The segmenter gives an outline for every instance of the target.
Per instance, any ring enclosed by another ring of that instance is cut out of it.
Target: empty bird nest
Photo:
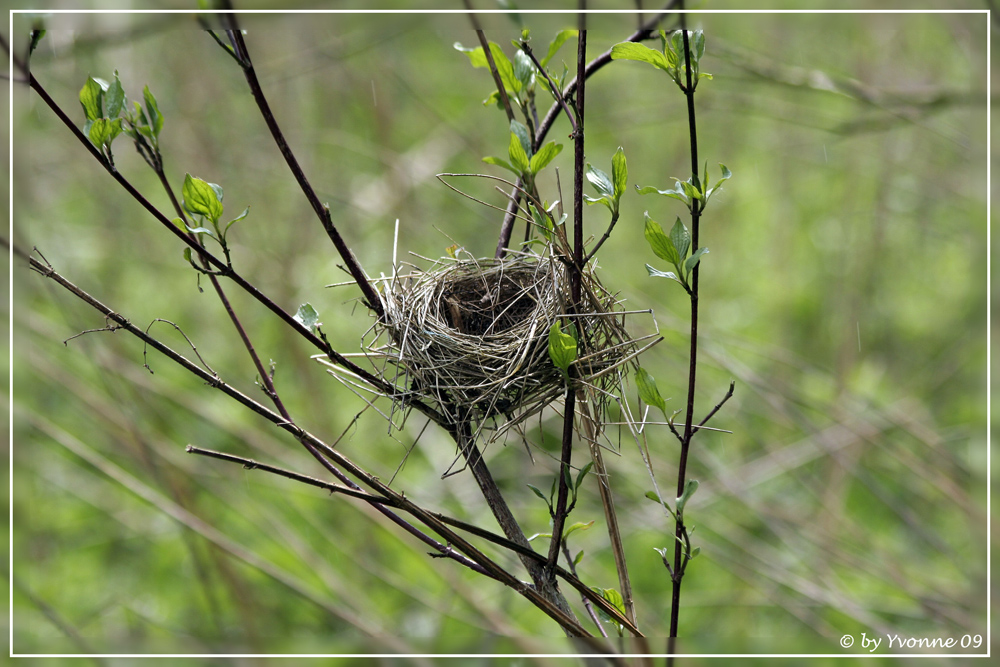
[[[556,256],[510,251],[505,259],[447,258],[435,261],[426,271],[411,266],[407,274],[397,272],[376,281],[385,316],[372,328],[374,334],[364,353],[375,366],[377,373],[396,389],[390,396],[398,407],[415,398],[435,407],[448,424],[469,424],[478,436],[488,422],[494,424],[492,439],[541,410],[566,391],[566,380],[549,356],[549,332],[554,322],[578,327],[578,354],[570,370],[575,382],[595,386],[605,394],[620,383],[619,368],[637,356],[642,339],[632,340],[626,331],[620,301],[602,286],[590,268],[582,272],[580,301],[574,315],[569,312],[572,302],[570,268]]]

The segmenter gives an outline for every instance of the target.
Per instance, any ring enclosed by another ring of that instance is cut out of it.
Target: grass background
[[[708,48],[697,100],[701,157],[734,173],[703,219],[702,328],[698,412],[707,412],[734,379],[737,392],[713,423],[733,434],[705,433],[697,439],[688,473],[703,484],[688,507],[702,555],[689,567],[682,598],[681,649],[692,653],[838,653],[841,635],[940,637],[986,634],[986,113],[986,20],[982,14],[697,14],[690,23],[706,32]],[[320,475],[318,467],[293,441],[152,353],[144,370],[142,345],[120,333],[73,334],[105,325],[98,315],[14,262],[13,649],[20,653],[171,653],[566,652],[558,627],[511,592],[440,560],[357,504],[279,479],[183,453],[189,443]],[[481,106],[493,84],[451,45],[476,43],[463,15],[244,16],[243,25],[262,84],[305,171],[369,274],[390,270],[394,219],[400,218],[399,250],[437,258],[455,241],[477,255],[491,255],[501,216],[448,190],[433,177],[438,172],[498,172],[479,159],[505,153],[507,130],[503,112]],[[108,79],[116,68],[131,100],[149,84],[166,118],[161,140],[168,172],[178,191],[185,171],[224,186],[227,214],[253,208],[230,236],[236,268],[287,310],[312,302],[339,350],[353,351],[371,322],[350,287],[323,288],[348,278],[270,139],[236,65],[185,15],[52,14],[32,71],[69,114],[83,124],[76,95],[88,74]],[[14,241],[37,247],[60,272],[138,325],[163,317],[179,324],[221,376],[255,397],[254,373],[214,295],[202,292],[177,243],[112,182],[36,97],[14,89]],[[455,456],[454,444],[432,428],[410,449],[424,422],[415,414],[398,433],[369,412],[350,425],[364,405],[308,359],[312,352],[251,300],[228,290],[262,357],[276,362],[276,385],[299,424],[331,442],[347,429],[339,449],[386,480],[406,460],[393,485],[424,505],[492,528],[494,523],[469,474],[440,478]],[[587,82],[587,160],[606,170],[618,145],[627,153],[631,184],[669,186],[689,165],[683,97],[661,73],[639,63],[615,62]],[[642,359],[674,407],[684,404],[688,302],[677,286],[647,277],[642,263],[658,264],[642,239],[643,210],[666,226],[683,210],[675,200],[632,193],[623,199],[621,221],[600,255],[601,276],[636,309],[652,308],[665,341]],[[622,438],[621,456],[609,457],[641,626],[653,638],[666,635],[670,583],[654,547],[668,546],[672,529],[644,495],[650,485],[635,448]],[[487,451],[491,467],[528,533],[547,530],[546,510],[524,484],[549,487],[560,425],[554,417],[532,432],[534,463],[514,438]],[[596,490],[590,487],[571,518],[598,523],[571,538],[571,549],[586,551],[580,574],[591,585],[617,586]],[[139,156],[120,137],[115,146],[119,169],[164,212],[169,203]],[[633,32],[634,14],[593,15],[588,45],[595,55]],[[665,431],[650,438],[659,483],[672,487],[677,443]],[[525,15],[539,50],[571,15]],[[488,36],[507,48],[520,30],[508,16],[483,17]],[[568,193],[573,151],[564,120],[549,135],[567,146],[556,162]],[[586,229],[599,235],[608,221],[603,206],[586,209]],[[485,180],[460,184],[479,198],[504,202]],[[180,351],[187,345],[167,324],[152,330]],[[12,43],[22,53],[29,23],[18,14]],[[655,327],[651,318],[635,319],[637,335]],[[573,41],[559,55],[572,67]]]

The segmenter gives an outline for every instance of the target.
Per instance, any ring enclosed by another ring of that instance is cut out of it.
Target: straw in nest
[[[398,388],[392,397],[399,407],[415,396],[432,405],[452,424],[470,424],[475,435],[480,435],[488,422],[495,426],[492,439],[541,410],[566,391],[566,381],[548,356],[548,331],[556,320],[575,321],[581,333],[574,381],[591,386],[608,397],[620,382],[619,367],[633,359],[641,351],[624,329],[624,314],[615,296],[607,292],[590,269],[583,272],[581,300],[576,314],[566,313],[571,300],[569,270],[563,262],[549,254],[509,252],[505,259],[440,259],[427,270],[414,268],[408,275],[385,277],[377,281],[385,315],[374,327],[374,341],[366,346],[366,353],[382,377]],[[344,369],[330,369],[338,377]]]

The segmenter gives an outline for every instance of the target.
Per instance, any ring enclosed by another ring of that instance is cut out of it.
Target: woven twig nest
[[[468,423],[478,435],[486,421],[503,416],[497,434],[543,409],[566,390],[565,378],[548,356],[549,329],[557,319],[578,322],[581,332],[575,376],[582,383],[617,377],[611,371],[634,356],[636,345],[627,335],[617,300],[602,287],[591,271],[584,271],[582,295],[577,314],[566,314],[571,300],[569,270],[563,262],[549,255],[510,252],[506,259],[441,259],[429,269],[382,279],[379,292],[385,316],[376,326],[375,342],[367,347],[373,361],[385,358],[391,366],[383,365],[379,372],[400,390],[394,398],[401,403],[413,395],[435,406],[451,424]]]

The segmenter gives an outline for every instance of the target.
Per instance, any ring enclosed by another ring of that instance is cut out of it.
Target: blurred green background
[[[689,24],[706,32],[708,48],[697,98],[700,153],[714,175],[721,161],[735,174],[709,206],[702,224],[701,355],[697,413],[707,413],[734,379],[737,391],[712,424],[732,432],[697,437],[688,473],[702,482],[687,511],[702,555],[689,567],[682,598],[681,651],[693,653],[839,653],[843,634],[875,636],[956,637],[986,634],[986,17],[982,14],[695,14]],[[142,344],[122,333],[73,334],[105,326],[100,315],[14,261],[13,650],[19,653],[527,653],[571,651],[556,625],[511,591],[436,558],[365,507],[276,477],[184,453],[186,444],[225,451],[322,477],[322,470],[292,439],[151,352],[144,370]],[[298,158],[369,275],[391,270],[393,223],[400,219],[399,251],[438,258],[454,241],[478,256],[492,255],[501,215],[440,185],[437,172],[502,173],[479,160],[504,153],[508,136],[504,114],[481,105],[493,83],[452,46],[477,42],[464,15],[270,15],[241,18],[261,83]],[[371,323],[352,287],[323,287],[349,278],[273,144],[236,64],[186,15],[58,14],[45,17],[48,32],[31,62],[33,73],[76,123],[84,120],[76,95],[89,74],[108,79],[116,69],[131,100],[148,84],[165,116],[162,145],[172,185],[179,191],[185,172],[223,185],[230,217],[251,204],[251,214],[230,233],[235,267],[289,312],[310,301],[339,350],[353,352]],[[179,325],[222,378],[261,400],[253,370],[207,281],[203,294],[177,243],[104,173],[37,97],[18,87],[14,94],[14,242],[35,247],[63,274],[141,327],[161,317]],[[410,449],[425,421],[414,413],[399,433],[369,411],[351,425],[364,404],[308,358],[314,351],[231,285],[227,290],[263,359],[275,361],[277,388],[299,424],[331,443],[347,429],[338,449],[385,480],[406,460],[392,485],[423,505],[495,529],[495,524],[468,473],[440,479],[456,454],[453,442],[433,427]],[[690,169],[684,99],[664,74],[640,63],[614,62],[587,83],[587,156],[606,172],[618,145],[627,153],[631,184],[669,186]],[[688,306],[681,288],[646,276],[645,261],[661,267],[642,239],[643,210],[667,227],[684,209],[672,199],[630,193],[623,200],[621,221],[600,255],[601,280],[636,309],[652,308],[665,341],[642,359],[675,409],[685,403]],[[654,548],[669,545],[672,528],[645,495],[650,483],[634,446],[623,435],[620,456],[608,455],[641,627],[653,639],[667,635],[669,578]],[[534,461],[515,437],[487,449],[488,462],[528,534],[548,530],[546,509],[524,484],[549,488],[560,427],[554,416],[532,432]],[[590,485],[571,519],[597,523],[571,537],[570,549],[586,551],[580,574],[592,586],[617,587],[596,487]],[[164,212],[170,205],[154,176],[122,136],[115,144],[117,167]],[[636,14],[610,13],[590,17],[589,52],[603,52],[635,30]],[[667,431],[652,431],[650,444],[660,485],[673,486],[678,446]],[[522,15],[540,50],[574,15]],[[488,36],[511,53],[520,28],[510,16],[482,17]],[[567,146],[556,162],[569,194],[573,155],[564,119],[549,135]],[[491,183],[478,178],[458,184],[473,195],[503,205]],[[12,44],[23,54],[31,18],[17,14]],[[151,331],[184,354],[188,345],[168,324]],[[586,210],[588,232],[603,233],[607,210]],[[654,329],[649,317],[632,321],[636,336]],[[572,66],[573,41],[557,57]],[[511,568],[514,559],[483,546]],[[550,179],[542,194],[557,199]]]

